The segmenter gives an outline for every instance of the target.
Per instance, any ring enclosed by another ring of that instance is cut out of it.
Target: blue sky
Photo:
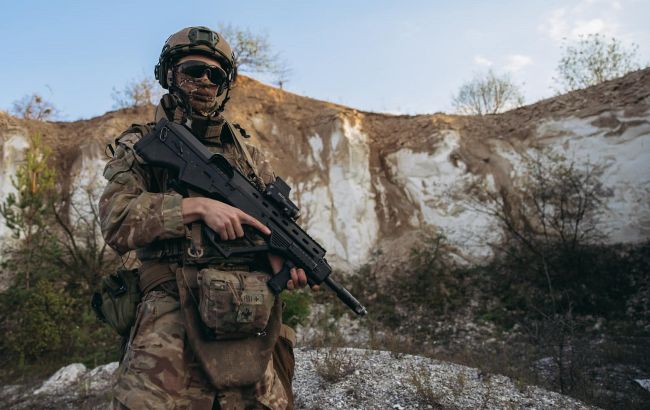
[[[450,99],[462,83],[472,78],[473,74],[491,68],[499,72],[508,72],[523,89],[527,104],[552,95],[552,77],[561,53],[562,39],[596,32],[617,37],[625,42],[638,44],[641,63],[650,63],[650,29],[646,19],[650,14],[650,1],[632,0],[516,1],[385,1],[379,0],[279,1],[208,1],[38,1],[4,2],[0,5],[2,50],[0,109],[8,110],[14,100],[33,92],[40,93],[60,110],[60,120],[72,120],[100,115],[113,108],[112,88],[120,89],[130,81],[151,74],[164,40],[173,32],[190,25],[216,26],[223,22],[267,34],[275,50],[281,52],[293,71],[286,87],[288,91],[369,111],[414,114],[452,111]]]

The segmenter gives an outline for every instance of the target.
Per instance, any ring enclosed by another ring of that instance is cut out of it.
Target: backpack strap
[[[247,164],[253,171],[256,175],[258,174],[257,169],[254,163],[249,151],[246,147],[244,141],[243,143],[242,137],[251,138],[239,124],[232,124],[227,121],[225,122],[226,128],[230,134],[237,148],[243,156]]]
[[[265,185],[259,175],[259,173],[250,153],[246,146],[246,145],[242,138],[251,138],[239,124],[227,122],[226,120],[224,129],[226,129],[229,133],[237,148],[243,156],[247,164],[252,171],[252,175],[248,175],[249,178],[254,181],[258,188],[263,189]]]

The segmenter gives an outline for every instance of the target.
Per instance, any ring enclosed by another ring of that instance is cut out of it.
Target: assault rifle
[[[276,295],[286,288],[287,281],[291,278],[289,270],[294,266],[303,267],[310,285],[319,285],[324,283],[335,292],[340,299],[358,315],[365,315],[367,311],[363,305],[343,287],[330,278],[332,269],[325,258],[325,249],[309,236],[295,221],[299,215],[299,208],[288,199],[290,187],[279,177],[262,192],[226,160],[224,156],[212,153],[183,125],[161,119],[151,132],[138,141],[134,146],[136,153],[150,165],[163,167],[171,170],[179,185],[200,193],[204,196],[226,202],[252,216],[272,230],[264,245],[256,245],[247,236],[250,246],[229,247],[225,241],[219,242],[217,234],[207,226],[203,227],[206,236],[216,249],[225,257],[238,254],[257,252],[272,252],[283,256],[285,260],[282,270],[268,281],[268,286]]]

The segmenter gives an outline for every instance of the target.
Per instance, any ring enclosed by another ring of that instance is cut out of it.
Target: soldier
[[[134,249],[141,263],[139,285],[143,295],[122,361],[116,375],[113,404],[115,408],[147,409],[227,409],[260,408],[281,409],[293,407],[291,380],[293,373],[293,331],[280,323],[281,308],[278,300],[261,287],[254,288],[256,281],[280,270],[283,262],[279,257],[260,253],[226,258],[202,242],[201,223],[219,234],[221,240],[236,244],[244,235],[244,225],[256,229],[258,241],[271,231],[252,217],[225,203],[188,192],[177,186],[166,170],[149,166],[134,152],[133,145],[152,128],[148,125],[133,125],[116,140],[116,151],[103,172],[108,182],[100,201],[101,228],[106,242],[121,254]],[[245,132],[221,116],[237,73],[233,54],[227,42],[217,33],[205,27],[188,27],[170,36],[165,43],[155,70],[156,78],[167,92],[156,111],[156,121],[163,117],[188,126],[210,151],[222,154],[260,189],[274,180],[274,173],[260,150],[243,142]],[[303,269],[292,269],[288,289],[304,287],[307,282]],[[251,303],[245,295],[251,288],[258,292]]]

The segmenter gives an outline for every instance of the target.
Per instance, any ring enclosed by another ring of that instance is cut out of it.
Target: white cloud
[[[507,63],[503,66],[507,71],[516,72],[531,64],[532,64],[532,58],[528,56],[519,54],[509,55],[507,59]]]
[[[545,23],[541,24],[539,28],[542,31],[546,33],[549,37],[555,41],[560,41],[567,36],[569,30],[569,26],[566,15],[567,13],[566,9],[560,8],[552,11],[550,16]]]
[[[617,0],[580,0],[572,7],[564,7],[552,10],[547,16],[546,20],[538,26],[538,29],[548,36],[549,38],[558,43],[565,39],[574,39],[580,36],[596,33],[620,37],[619,28],[618,17],[623,7],[621,1]]]
[[[490,60],[482,56],[478,55],[474,57],[474,62],[476,65],[489,67],[493,65],[493,62]]]
[[[580,20],[576,22],[571,32],[572,37],[577,37],[586,35],[599,33],[604,34],[608,29],[607,24],[601,19],[598,18],[585,21]]]

